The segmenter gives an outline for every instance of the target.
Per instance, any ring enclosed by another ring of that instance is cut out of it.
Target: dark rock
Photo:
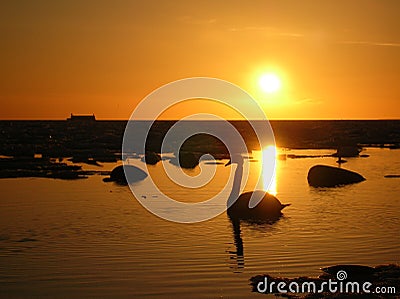
[[[375,272],[375,268],[367,266],[361,265],[351,265],[345,264],[343,265],[338,265],[322,268],[320,269],[324,272],[332,276],[336,276],[339,271],[343,271],[346,272],[348,278],[352,280],[366,279],[370,279]]]
[[[158,154],[154,152],[146,152],[145,156],[142,159],[142,161],[146,163],[146,164],[153,165],[157,164],[160,160],[161,162],[161,156]]]
[[[178,155],[179,159],[175,158],[170,160],[171,163],[182,168],[188,169],[192,169],[196,167],[199,163],[199,155],[197,155],[191,152],[185,152],[181,151]]]
[[[309,158],[322,158],[335,156],[331,154],[329,155],[303,155],[291,154],[287,154],[285,159],[288,158],[292,159]]]
[[[48,158],[28,158],[24,157],[22,158],[12,158],[0,159],[0,178],[34,177],[40,177],[60,179],[80,179],[87,178],[86,173],[81,170],[81,166],[75,165],[68,165],[64,163],[51,162]]]
[[[365,180],[365,178],[359,174],[345,169],[323,165],[316,165],[311,168],[308,173],[307,179],[309,184],[314,187],[334,187],[339,185],[343,185],[357,183]]]
[[[360,152],[361,151],[359,147],[354,145],[355,146],[348,145],[346,146],[339,146],[336,153],[334,154],[333,155],[333,156],[338,157],[358,157]]]
[[[68,160],[74,163],[84,163],[90,165],[101,166],[103,165],[99,164],[97,160],[93,158],[89,157],[74,157]]]
[[[120,165],[113,169],[110,174],[110,177],[108,178],[103,179],[103,181],[108,182],[112,181],[118,183],[116,184],[125,185],[143,180],[147,177],[147,175],[144,171],[139,168],[135,166],[129,165]]]
[[[179,163],[182,168],[189,168],[187,169],[195,168],[199,163],[199,157],[192,153],[188,152],[181,152],[179,155]]]
[[[388,178],[400,178],[400,175],[394,174],[388,174],[390,175],[386,175],[383,177]]]

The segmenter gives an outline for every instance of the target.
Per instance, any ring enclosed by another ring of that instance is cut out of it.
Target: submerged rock
[[[89,165],[102,166],[102,165],[98,163],[98,162],[95,158],[89,157],[81,157],[77,156],[70,159],[68,160],[74,163],[84,163]]]
[[[330,166],[322,165],[316,165],[311,168],[308,173],[307,179],[310,186],[317,187],[333,187],[341,185],[351,184],[361,182],[365,180],[365,178],[359,174],[355,172],[348,170],[340,168]]]
[[[47,158],[8,158],[4,159],[0,158],[0,178],[34,177],[49,178],[70,180],[87,178],[86,172],[81,169],[81,166],[75,165],[68,165],[64,163],[54,162]]]
[[[396,174],[388,174],[390,175],[386,175],[383,177],[388,178],[400,178],[400,175]]]
[[[147,173],[135,166],[129,165],[120,165],[113,169],[111,173],[110,172],[110,177],[108,178],[103,179],[103,181],[108,182],[112,181],[118,183],[116,184],[125,185],[143,180],[147,177]]]

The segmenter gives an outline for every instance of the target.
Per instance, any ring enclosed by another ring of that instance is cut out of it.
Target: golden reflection
[[[275,196],[277,195],[276,169],[276,165],[277,161],[276,156],[278,155],[276,154],[277,150],[276,147],[271,145],[272,146],[268,146],[262,150],[262,166],[261,173],[263,181],[263,188],[269,193]],[[269,177],[268,172],[269,174],[272,168],[273,170],[272,180],[270,180],[270,175]]]
[[[262,184],[261,188],[271,194],[275,196],[277,195],[277,172],[276,174],[277,168],[276,166],[278,162],[277,155],[277,150],[275,146],[270,145],[265,148],[261,151],[253,152],[253,157],[259,161],[259,169],[261,176],[262,180]],[[273,170],[272,181],[270,174],[272,168]]]

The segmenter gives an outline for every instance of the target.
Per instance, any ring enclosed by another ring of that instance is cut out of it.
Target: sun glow
[[[278,91],[281,87],[281,81],[279,77],[277,75],[270,73],[271,74],[266,74],[260,77],[259,82],[259,84],[262,90],[267,93],[274,93]]]

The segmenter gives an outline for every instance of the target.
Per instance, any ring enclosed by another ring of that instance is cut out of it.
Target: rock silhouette
[[[161,162],[161,156],[158,154],[154,152],[146,152],[145,156],[142,159],[142,161],[146,163],[146,164],[153,165],[157,164],[160,160]]]
[[[180,154],[175,154],[175,156],[178,156],[170,160],[171,163],[182,168],[188,169],[192,169],[196,167],[199,163],[199,155],[197,155],[191,152],[186,152],[182,151],[178,153]]]
[[[112,181],[118,183],[116,184],[125,185],[143,180],[147,177],[147,175],[144,171],[139,168],[135,166],[129,165],[120,165],[113,169],[111,173],[110,172],[110,177],[108,178],[103,179],[103,181],[108,182]]]
[[[317,187],[333,187],[341,185],[351,184],[361,182],[365,180],[365,178],[359,174],[355,172],[348,170],[340,168],[323,165],[316,165],[311,168],[308,173],[307,179],[310,186]]]
[[[340,146],[337,148],[337,152],[332,156],[336,157],[358,157],[360,152],[361,151],[359,147],[355,145],[349,145],[345,146]]]

